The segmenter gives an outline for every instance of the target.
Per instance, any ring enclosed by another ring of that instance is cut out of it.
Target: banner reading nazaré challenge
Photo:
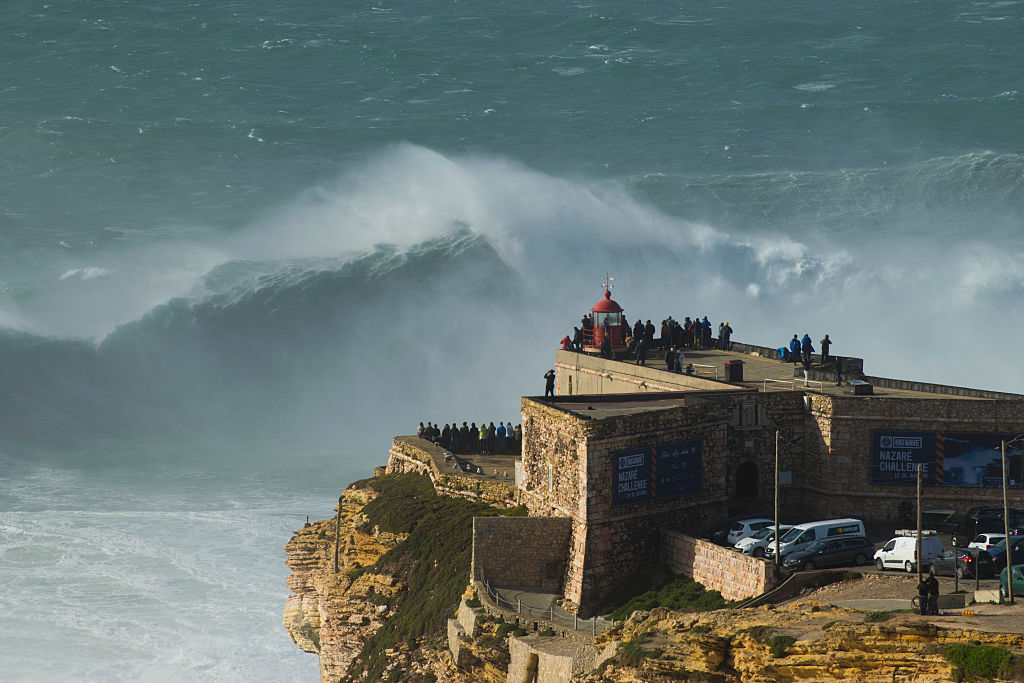
[[[701,488],[702,474],[702,439],[689,440],[613,452],[613,505],[617,506],[678,497],[699,492]]]
[[[1013,439],[1015,435],[901,430],[873,430],[870,481],[875,484],[914,484],[916,480],[916,465],[922,464],[922,483],[927,486],[973,487],[1002,487],[1001,441]],[[1007,447],[1008,487],[1021,489],[1021,447]]]

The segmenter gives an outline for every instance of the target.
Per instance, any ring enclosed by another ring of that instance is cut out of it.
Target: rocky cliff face
[[[445,581],[464,587],[468,576],[468,557],[459,558],[454,569],[437,560],[410,553],[400,553],[392,560],[377,564],[390,550],[401,550],[411,534],[385,532],[366,515],[367,506],[381,495],[380,487],[389,492],[375,504],[395,511],[412,498],[443,509],[443,518],[458,522],[459,527],[471,525],[472,515],[487,514],[487,506],[444,498],[434,499],[428,482],[425,491],[415,483],[428,480],[412,475],[396,475],[354,484],[343,493],[338,538],[338,572],[334,572],[335,519],[322,520],[297,531],[285,547],[287,564],[293,570],[286,582],[291,593],[285,606],[283,623],[295,643],[303,650],[318,655],[323,682],[359,680],[448,681],[455,683],[503,680],[508,648],[495,647],[495,637],[478,644],[468,637],[462,669],[456,668],[448,649],[444,629],[444,614],[435,621],[404,608],[400,594],[437,593]],[[390,631],[389,645],[380,648],[387,659],[383,672],[369,674],[364,649],[376,636]],[[421,635],[414,637],[399,636],[402,624],[422,617]],[[398,516],[431,520],[418,514],[422,509],[409,504]],[[395,476],[415,485],[398,490],[387,482],[402,484]],[[482,637],[498,627],[491,623],[476,631]],[[416,573],[416,565],[426,563],[428,572]],[[424,586],[424,581],[409,578],[428,575],[430,586]],[[437,528],[437,533],[450,536],[451,530]]]
[[[362,513],[363,507],[378,494],[371,489],[351,488],[345,491],[341,505],[338,572],[334,573],[335,519],[319,521],[297,532],[285,547],[287,564],[293,571],[286,581],[290,592],[284,614],[284,626],[300,649],[319,655],[322,681],[340,681],[369,637],[388,617],[387,599],[403,587],[395,576],[367,572],[353,579],[349,573],[356,568],[371,566],[385,553],[402,540],[401,536],[378,531],[367,533],[360,531],[366,520]]]
[[[907,681],[924,682],[957,680],[952,666],[943,655],[946,646],[954,643],[993,646],[1019,653],[1024,647],[1024,637],[1019,635],[944,628],[899,613],[882,623],[865,623],[863,612],[816,603],[803,603],[780,608],[763,607],[752,610],[723,610],[701,614],[681,614],[662,609],[636,614],[626,623],[599,636],[600,641],[621,640],[619,658],[585,677],[585,681],[643,681],[666,680],[767,682],[818,681]]]
[[[459,593],[440,599],[441,611],[430,607],[429,597],[440,593],[444,583],[466,586],[469,557],[459,554],[465,540],[445,546],[475,516],[495,511],[479,504],[435,497],[425,477],[391,475],[351,486],[342,496],[337,573],[334,569],[335,519],[319,521],[297,532],[285,548],[291,575],[283,623],[300,649],[319,655],[322,681],[379,680],[474,682],[504,682],[510,661],[509,637],[523,635],[509,624],[465,604],[474,594],[467,590],[458,613],[452,615]],[[1024,662],[1024,635],[945,628],[899,612],[878,623],[865,623],[865,613],[807,600],[795,605],[697,613],[675,612],[662,608],[640,613],[596,637],[596,650],[617,655],[580,679],[586,681],[801,681],[956,681],[956,673],[943,654],[949,644],[994,646],[1018,655],[1018,663]],[[544,637],[533,634],[520,640],[544,656]],[[373,522],[366,512],[376,506],[402,518],[397,521],[374,511]],[[385,554],[414,544],[419,533],[419,552]],[[461,667],[456,667],[447,643],[454,637]],[[450,623],[446,639],[443,621],[460,616],[461,631]],[[1024,680],[1023,663],[1007,679]],[[386,525],[412,532],[400,533],[379,528]],[[458,522],[452,528],[441,528],[444,521]],[[418,602],[405,599],[425,592]],[[375,665],[365,650],[379,656]],[[449,567],[443,563],[446,556],[455,558]],[[407,622],[419,618],[413,630]]]

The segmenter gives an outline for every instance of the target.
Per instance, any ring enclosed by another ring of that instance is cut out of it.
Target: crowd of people
[[[717,337],[712,336],[712,325],[707,316],[686,317],[681,323],[668,316],[657,328],[649,318],[644,322],[637,320],[631,327],[623,314],[621,320],[621,331],[627,353],[635,359],[638,365],[645,365],[649,353],[654,349],[664,348],[666,368],[671,372],[692,374],[692,365],[685,362],[685,349],[701,350],[706,349],[731,350],[732,327],[728,321],[719,323]],[[810,335],[806,333],[801,340],[795,333],[786,346],[778,347],[778,359],[783,362],[802,363],[805,370],[810,370],[815,350]],[[593,333],[595,324],[591,313],[583,315],[580,326],[574,327],[572,335],[566,335],[560,342],[563,350],[582,352],[584,346],[591,346],[595,337]],[[830,354],[831,341],[827,333],[820,342],[822,367],[834,369],[836,386],[842,385],[842,359]],[[610,359],[614,358],[609,323],[605,319],[603,340],[599,355]],[[552,381],[549,377],[547,392],[552,392]]]
[[[791,362],[795,365],[801,363],[806,371],[810,370],[812,363],[812,356],[815,351],[810,335],[806,333],[801,339],[795,333],[787,346],[778,348],[778,359],[783,362]],[[832,367],[835,373],[836,386],[842,385],[842,358],[831,356],[830,349],[832,342],[827,333],[820,342],[821,348],[821,366],[825,368]]]
[[[718,338],[712,336],[712,324],[707,317],[687,317],[681,322],[669,316],[656,327],[649,318],[644,322],[637,320],[631,327],[623,314],[621,325],[622,337],[629,352],[634,354],[644,344],[648,350],[656,348],[677,348],[730,350],[733,330],[729,322],[721,322],[718,327]],[[574,327],[572,335],[566,335],[560,342],[564,350],[582,351],[584,345],[592,344],[594,338],[593,334],[594,322],[591,314],[585,314],[581,321],[581,326]],[[604,339],[610,339],[610,326],[606,320],[604,324]]]
[[[457,422],[447,423],[441,428],[431,422],[420,422],[417,431],[418,436],[454,453],[493,454],[512,454],[521,452],[522,436],[521,424],[514,427],[511,421],[507,423],[501,421],[496,427],[492,420],[488,425],[483,422],[478,426],[475,422],[468,424],[464,420],[460,427]]]

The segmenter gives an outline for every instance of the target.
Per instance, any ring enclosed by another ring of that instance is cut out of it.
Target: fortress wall
[[[1016,400],[925,399],[838,396],[813,396],[809,427],[808,460],[800,473],[794,473],[794,479],[803,478],[811,491],[812,510],[819,517],[854,516],[888,524],[897,522],[897,506],[904,501],[913,502],[916,494],[915,479],[910,477],[905,485],[871,483],[872,444],[871,433],[874,429],[1006,434],[1024,434],[1024,402]],[[1001,487],[984,488],[924,486],[922,495],[924,507],[951,508],[962,512],[975,505],[1002,504]],[[1024,490],[1010,488],[1007,500],[1012,507],[1024,507]]]
[[[471,575],[473,581],[486,579],[492,586],[532,590],[547,593],[561,593],[567,560],[572,521],[564,517],[476,517],[473,522],[473,537]]]
[[[690,577],[710,590],[718,590],[726,600],[739,600],[762,594],[775,584],[774,564],[762,558],[755,558],[670,529],[663,529],[661,534],[662,550],[662,559],[675,573]]]
[[[555,363],[557,395],[632,393],[724,389],[731,385],[701,376],[689,376],[621,362],[611,361],[591,354],[557,350]]]
[[[530,514],[538,516],[562,516],[580,518],[586,501],[587,485],[583,463],[585,459],[585,446],[589,431],[588,422],[544,403],[522,398],[523,435],[521,500],[528,508]]]

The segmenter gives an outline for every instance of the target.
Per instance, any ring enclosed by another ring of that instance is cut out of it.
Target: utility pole
[[[1007,468],[1007,458],[1006,451],[1007,443],[1004,439],[1001,444],[1002,468],[1002,479],[1004,518],[1004,526],[1006,549],[1007,595],[1009,605],[1014,604],[1013,587],[1012,540],[1010,534],[1009,512],[1007,498],[1008,481]]]
[[[780,564],[780,558],[779,553],[780,549],[779,540],[779,441],[780,435],[778,430],[776,430],[775,437],[775,462],[774,485],[774,518],[775,524],[774,531],[775,553],[775,562],[777,568]]]
[[[340,521],[342,506],[343,496],[340,496],[338,500],[338,509],[336,519],[334,554],[334,573],[337,573],[339,568],[339,551],[340,529]]]
[[[922,476],[922,465],[918,462],[916,475],[917,493],[917,530],[915,560],[916,560],[919,583],[923,580],[922,543],[922,515],[921,498]]]

